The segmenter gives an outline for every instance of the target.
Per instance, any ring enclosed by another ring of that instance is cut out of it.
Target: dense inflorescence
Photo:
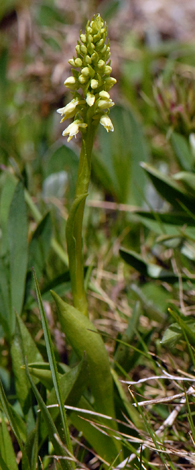
[[[117,80],[110,76],[112,69],[110,60],[110,49],[109,40],[106,44],[107,32],[107,26],[98,13],[91,21],[87,23],[85,34],[80,33],[80,41],[77,41],[76,52],[76,56],[68,61],[72,67],[72,76],[68,77],[64,82],[65,86],[71,90],[73,95],[72,101],[62,108],[58,109],[58,113],[62,116],[61,122],[68,118],[74,117],[74,121],[63,131],[63,135],[68,137],[68,141],[80,131],[84,132],[91,121],[96,125],[99,121],[107,131],[113,131],[114,129],[112,122],[108,115],[110,109],[114,104],[108,93]]]

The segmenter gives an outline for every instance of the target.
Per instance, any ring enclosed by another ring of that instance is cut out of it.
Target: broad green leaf
[[[181,203],[187,207],[187,208],[193,212],[194,209],[195,199],[191,196],[183,189],[171,178],[167,175],[163,174],[152,166],[143,162],[141,165],[142,167],[148,175],[156,189],[163,198],[169,202],[172,206],[178,210],[181,210]]]
[[[47,368],[45,363],[38,364],[34,363],[29,363],[28,366],[29,373],[34,377],[38,379],[46,388],[46,389],[51,390],[53,387],[53,383],[51,371],[49,365],[49,369]]]
[[[35,427],[34,428],[27,437],[27,439],[25,445],[25,450],[27,454],[30,464],[31,470],[36,470],[37,468],[38,462],[39,460],[38,455],[38,451],[39,431],[39,416],[38,416]]]
[[[10,206],[13,196],[17,182],[17,180],[9,173],[5,174],[5,178],[3,186],[1,193],[0,204],[0,213],[1,235],[1,249],[0,251],[2,256],[6,254],[8,247],[8,242],[7,225]]]
[[[177,323],[173,323],[169,328],[167,328],[165,332],[161,341],[162,344],[165,345],[169,346],[171,348],[175,347],[183,337],[181,328]]]
[[[94,421],[107,426],[112,429],[113,428],[111,420],[102,419],[92,414],[83,413],[80,411],[72,411],[69,416],[71,422],[76,429],[84,436],[87,441],[99,456],[105,460],[109,464],[113,460],[113,456],[117,456],[117,451],[114,445],[114,443],[110,436],[111,432],[105,428],[105,430],[108,434],[108,436],[104,434],[93,426],[90,422]],[[94,409],[91,405],[83,396],[78,403],[77,407],[84,410],[88,410],[94,413]]]
[[[57,306],[60,321],[62,329],[77,355],[81,359],[86,351],[89,369],[89,384],[95,400],[95,407],[96,411],[103,413],[112,417],[116,416],[115,415],[113,393],[113,384],[107,352],[102,338],[88,318],[73,307],[64,302],[56,293],[52,291],[52,294]],[[116,454],[113,455],[113,459],[120,448],[120,443],[116,443]],[[113,429],[117,428],[115,422],[112,422]]]
[[[62,376],[60,378],[60,385],[63,401],[63,402],[72,406],[76,406],[76,405],[82,394],[86,388],[86,384],[88,383],[88,363],[86,355],[84,356],[78,365]],[[56,396],[55,389],[53,389],[50,394],[48,400],[47,405],[51,404],[56,403]]]
[[[27,361],[26,364],[26,372],[32,388],[34,394],[36,398],[39,405],[41,414],[46,424],[49,437],[53,445],[55,454],[61,456],[65,456],[66,454],[64,448],[63,448],[55,437],[57,435],[59,439],[59,434],[57,429],[45,404],[29,373],[28,368]],[[59,462],[59,468],[63,469],[64,470],[70,470],[71,466],[68,462],[68,461],[61,459]]]
[[[2,457],[1,458],[1,453],[0,455],[0,469],[3,470],[11,470],[5,463]]]
[[[0,322],[2,326],[4,329],[5,334],[9,339],[10,331],[9,319],[10,307],[10,299],[9,278],[9,270],[4,259],[0,257]]]
[[[78,401],[79,401],[82,394],[86,388],[88,381],[88,368],[87,359],[84,357],[80,363],[72,369],[71,369],[66,373],[62,376],[60,376],[59,381],[63,403],[65,403],[72,406],[76,406]],[[57,404],[57,399],[54,386],[49,395],[47,402],[47,406]],[[59,414],[59,407],[53,407],[50,411],[53,421],[55,421]],[[41,435],[42,433],[42,439],[44,440],[46,436],[45,434],[45,430],[42,430]]]
[[[30,470],[29,461],[23,445],[18,427],[18,423],[10,406],[5,393],[0,379],[0,404],[1,402],[2,409],[6,416],[10,424],[12,430],[17,440],[23,456],[22,463],[22,469],[29,470]]]
[[[15,453],[13,447],[12,441],[6,424],[4,419],[1,413],[0,414],[0,454],[5,463],[10,470],[18,470],[18,466],[17,466]],[[1,464],[0,462],[0,466],[1,468]]]
[[[86,351],[89,367],[89,377],[91,389],[94,396],[97,411],[107,414],[113,417],[115,417],[113,401],[113,384],[110,370],[109,359],[102,338],[94,326],[87,317],[78,311],[78,310],[64,302],[56,293],[52,291],[52,295],[56,303],[58,309],[59,319],[64,333],[80,359],[81,359]]]
[[[106,134],[100,125],[99,134],[99,142],[100,150],[95,152],[93,166],[95,174],[101,182],[106,190],[110,192],[117,201],[121,203],[141,205],[143,202],[143,194],[144,186],[146,181],[145,176],[141,170],[139,164],[140,161],[147,161],[148,157],[147,147],[143,135],[141,126],[136,120],[132,112],[128,107],[116,106],[111,112],[111,117],[115,130],[113,134]]]
[[[159,235],[171,236],[176,237],[174,236],[181,238],[182,234],[183,235],[195,236],[195,220],[189,215],[184,212],[161,212],[153,211],[151,212],[139,210],[134,213],[136,217],[140,221],[147,227],[154,232]]]
[[[59,145],[56,147],[52,147],[48,154],[44,167],[45,173],[45,178],[52,174],[58,173],[62,171],[62,169],[66,171],[69,179],[70,198],[74,197],[78,167],[79,159],[77,155],[71,148],[66,145]]]
[[[23,411],[25,415],[27,415],[31,406],[30,387],[29,383],[27,379],[25,370],[21,368],[25,363],[25,356],[30,363],[34,361],[39,362],[43,361],[42,357],[37,348],[34,342],[21,318],[18,315],[16,319],[16,324],[15,333],[12,341],[11,348],[11,352],[12,362],[15,379],[15,385],[16,389],[17,397],[21,405]]]
[[[66,443],[68,449],[72,454],[72,447],[66,415],[59,383],[59,377],[57,369],[57,366],[54,353],[53,348],[51,337],[45,312],[43,306],[39,287],[35,272],[33,272],[37,297],[42,324],[45,340],[48,358],[50,366],[55,390],[60,411],[60,414],[65,435]],[[32,383],[32,378],[31,381]]]
[[[173,175],[174,180],[179,181],[183,184],[184,187],[189,193],[193,197],[195,197],[195,174],[191,172],[183,171]]]
[[[150,277],[150,278],[163,280],[170,283],[178,282],[178,276],[172,272],[161,268],[161,267],[155,264],[149,263],[148,263],[144,260],[143,260],[142,256],[137,253],[132,251],[133,250],[128,250],[124,248],[120,248],[120,254],[124,261],[138,271],[141,275]]]
[[[42,219],[39,223],[36,229],[33,234],[29,247],[29,252],[28,265],[29,269],[34,268],[39,278],[41,276],[46,263],[51,243],[52,230],[52,226],[50,214],[48,212]]]
[[[138,325],[141,312],[140,301],[136,302],[135,306],[132,312],[132,315],[129,320],[128,325],[126,330],[122,336],[121,340],[123,343],[118,343],[118,346],[114,355],[114,361],[115,361],[121,366],[125,368],[125,362],[130,350],[129,350],[128,346],[127,346],[123,344],[124,343],[131,344],[132,341],[135,334],[135,329]],[[117,368],[117,364],[115,368],[116,369]]]
[[[44,198],[64,198],[67,187],[68,181],[68,176],[66,172],[64,171],[59,171],[61,172],[54,173],[50,175],[44,180],[43,185],[43,194]]]
[[[121,400],[121,404],[124,408],[128,415],[130,419],[135,425],[138,429],[143,429],[143,424],[140,419],[140,417],[137,411],[132,404],[133,403],[130,403],[123,388],[121,383],[115,370],[111,369],[112,376],[116,387]]]
[[[195,346],[195,323],[194,318],[188,318],[187,316],[187,320],[179,311],[172,310],[174,309],[169,309],[169,313],[173,316],[177,323],[172,324],[165,332],[162,340],[163,344],[169,344],[172,346],[176,344],[182,338],[184,341],[186,336],[189,342],[192,346]]]
[[[162,322],[166,317],[165,313],[149,298],[147,297],[147,293],[144,293],[142,289],[135,284],[131,284],[130,288],[133,292],[134,293],[137,300],[140,300],[143,310],[148,317],[149,318],[156,321]]]
[[[173,132],[170,139],[171,141],[172,146],[178,161],[180,165],[184,170],[189,171],[193,169],[194,165],[195,164],[194,159],[190,150],[189,144],[185,137],[182,135],[175,132]]]
[[[11,302],[10,323],[10,333],[13,335],[15,323],[15,310],[20,315],[21,313],[24,297],[27,262],[28,251],[27,232],[27,216],[24,198],[24,190],[21,182],[19,182],[16,187],[10,207],[8,222],[8,239],[9,247],[10,269]]]

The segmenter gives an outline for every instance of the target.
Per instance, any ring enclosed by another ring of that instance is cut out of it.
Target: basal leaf
[[[183,189],[171,178],[167,175],[163,174],[151,165],[147,164],[143,162],[141,165],[142,167],[148,175],[156,189],[163,198],[169,202],[172,206],[178,210],[181,210],[181,203],[185,205],[189,210],[193,211],[194,209],[195,198],[193,198]]]
[[[59,383],[59,378],[52,342],[47,320],[46,315],[44,310],[41,296],[39,287],[35,273],[33,273],[34,277],[35,285],[38,302],[39,308],[45,340],[48,358],[50,365],[52,376],[53,381],[55,390],[60,411],[60,414],[65,435],[66,443],[68,449],[72,454],[72,447],[66,415],[63,402],[62,397],[61,391]],[[31,381],[32,383],[32,378]]]
[[[173,132],[170,139],[172,146],[178,161],[180,165],[184,170],[189,171],[193,169],[194,165],[194,159],[192,154],[190,150],[189,144],[185,137],[182,135],[175,132]]]
[[[142,195],[146,179],[139,165],[140,160],[147,161],[148,155],[147,146],[143,134],[141,126],[137,121],[130,108],[120,106],[115,106],[111,113],[112,120],[115,130],[113,135],[105,134],[100,125],[99,134],[99,140],[100,150],[95,153],[93,164],[95,174],[108,192],[112,194],[117,201],[121,203],[141,205],[143,201]]]
[[[138,253],[131,251],[133,250],[128,250],[124,248],[120,248],[120,254],[124,261],[138,271],[141,275],[150,277],[151,278],[156,279],[160,279],[171,283],[179,281],[178,280],[178,276],[173,273],[173,272],[163,269],[159,266],[155,264],[149,263],[147,263]]]
[[[8,222],[8,241],[9,247],[10,269],[11,302],[10,321],[9,319],[10,327],[10,332],[13,334],[15,325],[15,311],[20,315],[23,303],[25,286],[27,262],[28,251],[27,232],[27,216],[24,198],[24,190],[21,182],[19,182],[16,187],[10,207]]]
[[[9,468],[13,470],[18,470],[18,467],[16,462],[16,458],[12,442],[7,426],[3,417],[1,413],[0,414],[0,454],[4,462],[7,466]],[[1,464],[0,462],[0,466],[1,468]]]
[[[36,273],[38,277],[40,277],[45,266],[51,243],[52,230],[52,226],[50,214],[48,212],[42,219],[39,223],[36,229],[33,234],[29,247],[29,252],[28,265],[29,269],[34,268]]]

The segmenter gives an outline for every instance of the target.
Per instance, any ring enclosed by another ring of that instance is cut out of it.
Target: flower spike
[[[74,117],[74,122],[63,131],[64,136],[68,135],[68,141],[82,129],[88,126],[90,120],[96,127],[99,121],[107,131],[114,131],[113,124],[108,116],[110,108],[114,105],[108,92],[116,82],[114,78],[110,76],[112,69],[110,60],[110,46],[108,40],[106,43],[107,33],[107,25],[103,21],[100,15],[96,14],[86,26],[85,34],[80,33],[80,41],[77,41],[76,52],[76,58],[70,59],[69,62],[72,67],[72,76],[68,77],[64,82],[65,86],[71,90],[73,95],[72,101],[63,108],[56,110],[62,116],[61,123],[66,119]]]

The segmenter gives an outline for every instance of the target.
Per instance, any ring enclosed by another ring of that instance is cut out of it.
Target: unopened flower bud
[[[88,55],[86,55],[85,60],[86,65],[87,64],[91,64],[92,60],[90,56]]]
[[[99,60],[97,64],[97,67],[101,69],[101,68],[105,66],[105,61],[103,60]]]
[[[81,76],[80,74],[78,79],[81,84],[85,84],[87,80],[87,77],[81,74]]]
[[[65,80],[64,84],[67,88],[74,89],[76,89],[74,88],[78,85],[77,84],[75,77],[71,76],[69,77]]]
[[[97,80],[96,79],[92,79],[91,82],[91,88],[94,89],[98,88],[99,84]]]
[[[75,66],[75,62],[74,59],[70,59],[69,61],[68,59],[68,63],[72,66]]]
[[[80,50],[83,54],[87,54],[87,49],[85,45],[83,43],[80,47]]]
[[[85,43],[87,39],[86,38],[86,34],[82,34],[81,33],[80,38],[83,43]]]
[[[88,77],[90,73],[89,70],[89,68],[88,67],[84,67],[81,71],[82,75],[86,77]]]
[[[104,67],[104,72],[106,75],[110,75],[111,71],[112,71],[112,67],[107,65]]]
[[[116,79],[112,77],[107,77],[107,79],[106,77],[104,81],[105,89],[107,90],[111,89],[116,82]]]
[[[76,58],[75,60],[75,64],[77,67],[81,67],[82,65],[82,59],[80,58]]]
[[[101,39],[96,43],[96,47],[101,48],[104,44],[104,39],[103,38]]]
[[[75,49],[78,55],[80,55],[81,51],[81,47],[78,43],[76,47],[75,48]]]

